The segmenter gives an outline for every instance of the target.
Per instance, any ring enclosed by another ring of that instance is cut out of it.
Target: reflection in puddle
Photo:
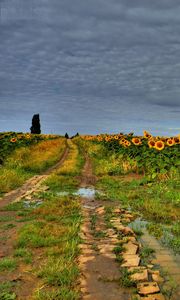
[[[25,208],[35,208],[39,206],[44,202],[40,200],[35,201],[25,200],[23,201],[24,207]]]
[[[73,193],[76,195],[87,198],[94,198],[95,196],[96,191],[95,190],[94,188],[80,188],[77,192]]]

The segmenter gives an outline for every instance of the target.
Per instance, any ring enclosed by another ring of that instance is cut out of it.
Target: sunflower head
[[[174,137],[174,140],[176,144],[180,144],[180,137]]]
[[[145,131],[143,132],[144,134],[144,138],[148,139],[152,138],[152,136],[149,132]]]
[[[151,148],[155,147],[155,141],[152,139],[151,138],[148,142],[149,148]]]
[[[170,145],[170,147],[174,145],[175,143],[175,142],[174,138],[170,138],[166,140],[168,141],[166,142],[169,147]]]
[[[17,140],[16,138],[11,138],[10,141],[11,143],[15,143]]]
[[[138,145],[137,146],[142,144],[141,139],[137,137],[133,138],[132,137],[132,142],[134,145]]]
[[[160,151],[164,149],[165,145],[163,141],[161,140],[159,140],[155,142],[155,147],[154,145],[155,149],[156,149]]]

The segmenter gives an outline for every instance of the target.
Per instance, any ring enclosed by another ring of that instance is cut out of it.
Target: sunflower
[[[111,140],[110,136],[106,136],[105,139],[106,142],[109,142]]]
[[[129,147],[131,144],[131,142],[127,140],[126,139],[123,143],[125,147]]]
[[[165,145],[163,141],[161,140],[159,140],[155,142],[155,146],[154,146],[156,149],[160,151],[164,149]]]
[[[152,139],[151,138],[148,142],[149,148],[151,148],[155,147],[155,141]]]
[[[152,137],[152,136],[149,132],[145,131],[142,133],[144,133],[144,137],[147,139],[153,138]]]
[[[136,138],[132,138],[132,143],[135,145],[141,145],[142,143],[140,138],[134,137]]]
[[[10,142],[14,143],[18,140],[16,138],[12,138],[11,137]]]
[[[167,141],[167,145],[171,147],[172,146],[176,143],[175,142],[174,138],[169,138]]]
[[[118,134],[117,136],[116,134],[114,137],[115,140],[118,140],[119,138]]]
[[[30,134],[26,134],[26,139],[30,139],[31,137],[31,135]],[[48,139],[48,136],[47,137]]]
[[[178,137],[174,137],[174,140],[176,144],[179,144],[180,142],[180,138]]]

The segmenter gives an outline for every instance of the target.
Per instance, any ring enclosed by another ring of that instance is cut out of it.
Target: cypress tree
[[[30,129],[32,134],[39,134],[41,133],[41,129],[40,122],[39,114],[35,114],[32,119],[32,125]]]

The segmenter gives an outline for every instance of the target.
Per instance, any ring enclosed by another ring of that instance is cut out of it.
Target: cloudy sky
[[[145,129],[149,130],[154,134],[167,134],[171,135],[180,133],[180,0],[174,0],[27,0],[0,0],[0,131],[29,131],[33,113],[40,113],[42,129],[43,133],[63,133],[67,131],[71,134],[78,132],[85,133],[133,131],[139,134]]]

